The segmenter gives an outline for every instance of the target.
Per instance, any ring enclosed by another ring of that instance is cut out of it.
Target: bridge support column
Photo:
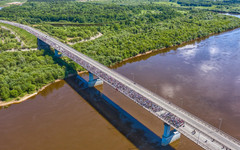
[[[42,50],[50,50],[50,45],[49,45],[38,38],[37,37],[37,41],[38,49],[40,50],[44,49]]]
[[[55,55],[53,56],[57,57],[61,57],[62,55],[63,54],[59,54],[59,51],[55,49],[54,51]]]
[[[161,145],[164,146],[166,146],[171,143],[179,139],[181,134],[177,131],[174,129],[171,131],[170,129],[170,125],[169,125],[166,123],[164,123],[164,133],[162,137],[162,141]]]
[[[100,79],[94,79],[93,75],[90,71],[89,73],[89,76],[88,87],[92,87],[100,85],[104,84],[102,83],[104,82]]]

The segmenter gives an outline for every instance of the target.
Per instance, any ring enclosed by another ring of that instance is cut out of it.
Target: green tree
[[[1,96],[2,100],[5,100],[9,98],[10,94],[10,90],[6,87],[2,87],[0,90],[0,98]]]
[[[10,91],[10,95],[12,98],[16,98],[19,94],[17,90],[12,90]]]

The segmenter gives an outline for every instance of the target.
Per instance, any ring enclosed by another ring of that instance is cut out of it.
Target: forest
[[[209,12],[192,12],[181,17],[177,17],[173,19],[166,19],[165,21],[159,22],[157,21],[153,23],[146,23],[138,25],[131,25],[135,23],[131,21],[129,26],[119,24],[118,28],[110,27],[111,32],[107,32],[104,36],[95,40],[84,43],[75,44],[73,47],[83,53],[91,57],[108,66],[121,61],[126,58],[134,56],[141,53],[144,53],[151,50],[164,48],[190,41],[199,38],[207,36],[214,33],[219,33],[240,26],[240,19],[233,17],[229,17]]]
[[[37,45],[36,37],[27,32],[26,31],[7,24],[1,24],[0,33],[0,39],[1,37],[0,46],[0,101],[6,101],[18,98],[36,91],[45,85],[57,79],[61,79],[68,75],[76,72],[77,67],[76,69],[75,65],[66,58],[65,57],[66,61],[54,57],[54,53],[52,51],[36,50],[20,51],[26,48],[30,44],[30,46],[36,47]],[[20,39],[16,39],[16,32],[18,37]],[[81,68],[77,66],[79,71]],[[28,43],[32,41],[34,43]],[[9,49],[11,51],[5,51]],[[23,42],[23,46],[21,42]],[[14,49],[13,51],[10,49]]]
[[[19,7],[20,6],[13,6],[4,8],[0,12],[0,18],[18,22],[22,23],[37,24],[44,22],[60,22],[64,21],[78,23],[96,23],[104,25],[115,23],[123,22],[134,19],[136,17],[144,17],[142,21],[144,21],[147,19],[151,19],[154,17],[160,20],[179,15],[176,10],[174,12],[174,9],[160,5],[124,5],[97,3],[93,3],[67,2],[28,2]],[[149,14],[151,13],[147,13],[141,14],[146,11],[153,11],[159,12],[163,11],[163,14],[159,13]],[[152,17],[148,16],[151,15]]]
[[[15,98],[23,96],[26,94],[34,92],[39,89],[43,86],[50,82],[52,82],[57,79],[61,79],[65,77],[67,69],[67,66],[62,66],[57,63],[56,62],[51,55],[47,54],[43,51],[39,51],[17,52],[5,52],[0,54],[0,94],[1,100],[7,100],[10,98]]]
[[[114,2],[89,2],[61,1],[35,2],[39,0],[33,0],[23,4],[22,6],[12,6],[4,8],[0,11],[0,19],[14,21],[28,25],[38,29],[68,44],[77,42],[70,46],[107,66],[111,66],[127,58],[153,50],[169,47],[217,33],[236,28],[240,26],[240,19],[235,17],[224,15],[209,11],[204,11],[200,9],[184,9],[161,4],[157,1],[142,0],[135,4],[124,5],[120,4],[118,0]],[[68,74],[83,70],[84,69],[66,57],[58,58],[53,57],[52,51],[31,51],[23,52],[19,52],[4,52],[0,53],[0,94],[1,100],[6,100],[18,97],[37,90],[46,84],[60,78],[64,78]],[[9,31],[1,28],[0,31],[0,36],[2,40],[2,45],[6,44],[8,48],[1,47],[2,51],[9,48],[21,49],[25,47],[30,48],[37,48],[37,42],[36,37],[21,29],[8,25],[2,25],[14,31],[15,35]],[[93,40],[84,42],[78,42],[89,39],[100,33],[103,35]],[[23,47],[18,47],[22,44],[16,40],[16,35],[26,45]]]

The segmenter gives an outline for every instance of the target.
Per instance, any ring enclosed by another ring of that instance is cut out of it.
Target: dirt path
[[[71,43],[73,42],[67,42],[67,44],[72,45],[83,42],[85,42],[89,41],[94,40],[102,36],[103,34],[99,32],[98,34],[92,37],[89,38],[91,39],[84,39],[80,41],[76,42]],[[75,39],[73,38],[69,38],[68,40]]]
[[[30,51],[39,50],[36,48],[29,48],[31,49],[26,48],[24,49],[11,49],[3,51],[5,52],[13,52],[26,51]]]

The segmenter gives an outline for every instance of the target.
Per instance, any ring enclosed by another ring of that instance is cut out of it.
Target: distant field
[[[8,3],[17,2],[21,2],[22,3],[28,1],[26,0],[0,0],[0,7],[8,5]]]

